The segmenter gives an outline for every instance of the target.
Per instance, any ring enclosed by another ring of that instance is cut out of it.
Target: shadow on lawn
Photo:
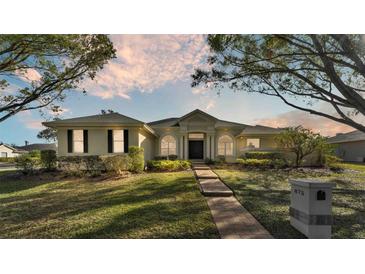
[[[272,233],[275,238],[303,238],[304,236],[291,227],[289,220],[290,192],[290,186],[287,180],[289,173],[268,174],[267,172],[246,174],[240,178],[239,176],[227,176],[227,182],[234,190],[236,195],[244,206]],[[333,238],[365,238],[365,190],[356,188],[349,182],[338,183],[333,193],[334,197],[333,202],[334,221],[333,230]],[[296,174],[298,177],[302,174]]]
[[[83,180],[76,182],[61,181],[42,191],[29,194],[0,198],[2,206],[0,217],[4,224],[0,230],[0,237],[11,234],[13,229],[24,230],[24,223],[32,223],[36,224],[23,237],[32,237],[43,238],[41,233],[46,233],[46,238],[123,238],[127,237],[168,238],[203,238],[218,237],[214,226],[201,227],[189,225],[192,221],[199,222],[199,217],[207,218],[211,215],[201,213],[207,211],[206,204],[202,202],[197,186],[192,178],[187,176],[182,176],[177,179],[160,183],[157,179],[137,180],[129,184],[125,184],[121,181],[98,182],[94,183]],[[17,182],[17,190],[30,189],[53,180],[42,182]],[[75,224],[71,224],[72,235],[67,236],[62,232],[57,232],[62,228],[63,222],[76,220]],[[82,222],[87,222],[95,218],[95,222],[89,227]],[[10,193],[8,188],[0,188],[0,193]],[[48,219],[56,220],[51,225],[43,222]],[[78,218],[83,218],[81,224],[77,222]]]

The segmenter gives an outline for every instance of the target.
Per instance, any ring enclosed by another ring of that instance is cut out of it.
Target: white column
[[[184,158],[186,160],[188,160],[188,134],[185,134],[185,140],[184,151],[185,149]]]
[[[206,158],[210,158],[210,135],[206,135]]]
[[[213,135],[214,136],[210,136],[212,137],[211,142],[212,142],[211,147],[212,148],[211,155],[212,155],[211,158],[213,161],[215,158],[215,136]]]
[[[182,159],[183,159],[184,155],[183,157],[184,153],[183,151],[184,145],[183,140],[183,136],[180,136],[179,139],[180,140],[179,143],[179,158]]]

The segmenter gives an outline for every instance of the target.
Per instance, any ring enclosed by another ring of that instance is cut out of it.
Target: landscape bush
[[[169,155],[168,156],[168,160],[177,160],[178,158],[178,156],[173,154]]]
[[[56,168],[57,164],[57,160],[56,151],[52,150],[44,150],[40,152],[40,162],[43,168],[44,168],[49,171],[49,170],[53,170]]]
[[[185,160],[151,160],[147,162],[147,169],[151,171],[177,171],[189,169],[191,167],[191,163],[189,161]]]
[[[213,159],[209,158],[205,158],[204,163],[205,161],[205,164],[211,165],[215,164],[215,161]]]
[[[223,155],[217,155],[216,159],[215,160],[216,163],[226,163],[226,157]]]
[[[108,155],[104,156],[100,156],[101,161],[104,163],[105,169],[106,172],[120,175],[124,173],[125,172],[130,170],[131,162],[129,155],[125,154],[121,155],[116,155],[110,156]]]
[[[246,152],[243,156],[244,159],[268,159],[270,160],[283,159],[285,158],[282,152],[277,152],[259,151],[249,151],[251,152]]]
[[[130,164],[129,171],[133,172],[134,173],[139,173],[143,172],[144,168],[144,149],[140,147],[134,146],[130,146],[128,152],[128,154],[130,158]]]
[[[31,157],[40,159],[41,155],[41,151],[39,150],[33,150],[31,151],[27,154]]]
[[[105,166],[103,162],[99,156],[89,155],[91,156],[66,156],[58,157],[58,165],[61,170],[68,174],[79,176],[81,176],[88,173],[94,175],[98,174],[105,170]]]
[[[40,160],[40,158],[38,157],[33,157],[30,153],[26,153],[19,156],[15,159],[16,164],[16,168],[21,170],[23,174],[30,174],[34,173],[35,169],[39,166]]]
[[[16,158],[14,157],[0,157],[0,162],[14,163]]]
[[[158,155],[160,156],[156,156],[155,155],[154,160],[167,160],[167,156]]]
[[[336,172],[340,172],[344,170],[343,166],[341,165],[342,159],[334,155],[327,154],[325,155],[324,156],[324,166],[329,169]]]
[[[237,159],[237,163],[242,167],[249,168],[264,168],[273,167],[273,161],[268,159]]]

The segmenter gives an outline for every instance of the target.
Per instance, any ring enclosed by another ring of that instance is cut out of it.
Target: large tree
[[[243,90],[277,97],[290,106],[303,111],[331,119],[365,132],[365,125],[358,121],[365,116],[365,36],[361,35],[209,35],[207,39],[211,51],[206,69],[198,68],[192,76],[192,86],[205,85],[212,88],[220,89],[224,87],[228,87],[234,90]]]
[[[57,103],[63,100],[66,95],[65,91],[77,89],[82,81],[87,78],[94,79],[96,74],[110,59],[115,57],[115,50],[111,41],[106,35],[0,35],[0,122],[22,111],[37,109],[48,107],[55,111],[59,109]],[[17,82],[17,80],[22,80],[22,82]]]

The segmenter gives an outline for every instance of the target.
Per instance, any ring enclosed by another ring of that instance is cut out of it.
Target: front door
[[[189,140],[189,159],[203,159],[203,140]]]

